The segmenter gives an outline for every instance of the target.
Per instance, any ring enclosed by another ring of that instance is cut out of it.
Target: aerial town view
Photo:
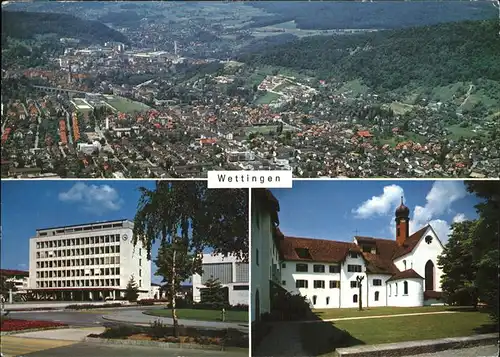
[[[451,177],[474,178],[499,177],[500,168],[500,49],[497,1],[349,2],[87,2],[3,1],[2,5],[1,172],[2,178],[174,178],[206,177],[209,170],[289,170],[297,178],[330,177]]]

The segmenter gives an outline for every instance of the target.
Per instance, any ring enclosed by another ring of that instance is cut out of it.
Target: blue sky
[[[271,189],[280,203],[280,228],[285,235],[346,241],[352,241],[354,234],[383,238],[395,239],[395,231],[394,212],[403,195],[405,203],[410,209],[410,227],[411,233],[430,223],[436,231],[441,241],[447,243],[451,222],[477,218],[474,206],[479,200],[473,195],[467,194],[463,181],[356,181],[294,181],[292,189]]]
[[[16,181],[1,181],[2,194],[1,198],[2,240],[2,254],[0,258],[2,268],[29,270],[29,239],[34,236],[36,229],[118,219],[133,219],[135,214],[140,194],[137,188],[141,186],[154,188],[154,181],[77,181],[70,180],[44,181]],[[153,282],[159,282],[161,278],[153,276]],[[153,250],[153,258],[156,258],[157,245]],[[157,270],[152,262],[152,274]]]

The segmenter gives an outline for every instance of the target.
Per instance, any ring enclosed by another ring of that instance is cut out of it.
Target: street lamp
[[[364,278],[364,276],[360,275],[359,274],[356,278],[357,284],[358,284],[359,292],[359,298],[358,300],[359,304],[359,311],[362,311],[362,282]]]

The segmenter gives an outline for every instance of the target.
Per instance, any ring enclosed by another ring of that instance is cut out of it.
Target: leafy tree
[[[136,282],[133,276],[131,276],[127,285],[125,292],[125,299],[129,301],[130,302],[136,302],[139,295],[139,290]]]
[[[172,308],[175,309],[175,300],[176,296],[171,296],[172,292],[176,292],[180,290],[181,283],[191,277],[195,271],[201,274],[200,267],[199,256],[189,253],[189,245],[179,237],[173,237],[171,246],[165,243],[162,243],[159,249],[157,258],[154,262],[158,268],[155,275],[163,277],[163,288],[167,295],[169,301],[173,302]]]
[[[134,222],[133,245],[141,241],[147,252],[147,257],[151,260],[151,250],[154,243],[159,240],[162,246],[162,255],[171,255],[172,259],[170,264],[166,263],[162,266],[170,271],[164,275],[164,279],[170,282],[170,293],[174,335],[178,337],[178,322],[175,306],[175,298],[177,290],[177,284],[182,278],[175,267],[178,253],[182,262],[186,263],[181,270],[181,274],[199,272],[201,268],[201,259],[192,259],[189,255],[199,257],[205,247],[212,247],[215,253],[226,255],[233,254],[245,260],[248,258],[248,190],[240,189],[229,189],[209,190],[205,182],[197,181],[157,181],[154,191],[140,186],[141,196]]]
[[[218,308],[224,305],[226,302],[223,289],[221,282],[217,279],[209,278],[205,283],[205,288],[202,288],[202,292],[201,294],[202,298],[202,302],[212,305],[214,308]]]
[[[13,292],[17,291],[17,289],[14,283],[14,282],[8,280],[8,278],[4,276],[0,276],[0,295],[8,295],[10,290],[14,291]]]
[[[500,254],[499,255],[500,232],[500,185],[498,181],[468,181],[466,184],[469,192],[475,193],[483,201],[475,206],[479,217],[472,241],[472,255],[477,268],[476,283],[480,300],[488,305],[493,319],[497,322],[499,321],[499,287],[498,283]]]
[[[443,252],[438,258],[438,264],[443,272],[441,283],[446,302],[451,305],[472,305],[477,308],[478,300],[478,294],[476,284],[476,274],[477,268],[474,261],[472,252],[474,235],[477,221],[465,221],[452,224],[452,232]]]

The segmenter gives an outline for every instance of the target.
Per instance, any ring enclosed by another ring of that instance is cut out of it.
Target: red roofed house
[[[366,138],[370,138],[374,136],[368,131],[358,131],[357,134],[359,137]]]
[[[357,307],[359,303],[359,288],[355,277],[363,276],[362,287],[362,303],[364,307],[389,306],[417,306],[440,304],[441,290],[440,280],[442,272],[437,265],[437,259],[444,249],[436,233],[429,224],[413,234],[409,235],[409,222],[410,210],[402,203],[395,211],[396,226],[395,239],[390,239],[355,236],[351,242],[285,236],[278,241],[274,240],[277,245],[281,262],[279,272],[282,287],[292,293],[299,293],[307,298],[313,308],[342,308]],[[268,246],[273,244],[269,231],[266,237],[262,236],[262,228],[254,228],[258,224],[254,221],[260,218],[260,224],[269,229],[270,225],[268,221],[262,221],[263,217],[270,217],[269,213],[265,215],[267,211],[261,210],[261,218],[254,212],[252,218],[252,249],[266,244],[255,245],[254,240],[268,239]],[[275,264],[263,259],[270,248],[265,246],[263,252],[252,251],[252,260],[260,253],[259,263],[269,270]],[[254,237],[255,232],[259,232],[260,237]],[[252,290],[254,275],[252,269]],[[275,206],[279,207],[276,201]]]

